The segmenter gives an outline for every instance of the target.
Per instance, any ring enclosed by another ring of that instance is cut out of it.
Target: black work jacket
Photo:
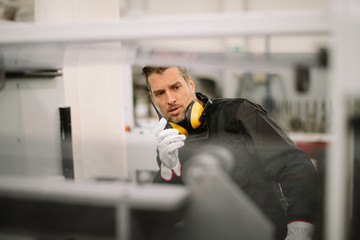
[[[206,109],[206,120],[197,132],[188,136],[185,142],[185,146],[179,150],[179,157],[181,164],[184,164],[189,156],[185,153],[187,148],[194,148],[207,144],[217,144],[225,147],[232,152],[235,162],[235,166],[230,174],[232,178],[238,185],[277,226],[277,231],[286,232],[286,224],[295,220],[312,221],[310,206],[310,188],[314,183],[315,169],[308,155],[294,144],[283,130],[273,121],[264,108],[245,99],[239,98],[235,99],[212,99],[212,103]],[[157,183],[168,183],[183,184],[182,179],[174,174],[170,182],[160,178],[160,171],[153,181]],[[282,193],[276,186],[280,186],[287,202],[281,201]],[[197,97],[207,101],[207,97],[197,92]]]

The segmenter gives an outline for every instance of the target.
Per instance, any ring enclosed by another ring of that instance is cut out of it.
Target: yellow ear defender
[[[173,128],[178,130],[180,135],[181,134],[187,135],[188,133],[188,131],[183,127],[175,123],[169,122],[169,123],[172,127]]]
[[[199,127],[202,123],[200,120],[200,118],[204,110],[203,106],[196,101],[194,99],[189,105],[187,108],[185,115],[185,119],[181,122],[176,124],[176,123],[169,122],[170,124],[173,128],[178,129],[180,134],[187,134],[192,132]]]

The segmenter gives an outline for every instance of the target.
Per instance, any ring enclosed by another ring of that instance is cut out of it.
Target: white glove
[[[161,169],[161,175],[163,179],[168,180],[172,179],[172,170],[177,176],[181,176],[181,167],[178,156],[178,149],[184,146],[184,142],[186,138],[186,136],[178,133],[180,132],[176,129],[171,128],[169,129],[164,129],[167,123],[166,119],[162,118],[155,129],[155,134],[157,141],[157,146],[159,153],[159,157],[162,163],[160,167]]]
[[[288,232],[285,240],[311,240],[314,230],[314,225],[310,223],[300,221],[296,221],[287,225]]]

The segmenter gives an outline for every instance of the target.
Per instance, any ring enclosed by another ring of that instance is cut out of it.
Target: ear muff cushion
[[[181,134],[187,135],[188,133],[188,131],[183,127],[175,123],[169,122],[170,124],[173,128],[178,130],[180,135]]]
[[[194,102],[188,110],[189,111],[189,115],[190,124],[192,128],[193,129],[194,129],[198,128],[201,124],[201,123],[199,119],[204,109],[202,105],[195,101]]]

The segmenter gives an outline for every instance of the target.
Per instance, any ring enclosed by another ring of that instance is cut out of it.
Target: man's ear
[[[193,92],[195,92],[195,84],[192,78],[193,77],[189,77],[189,83],[191,87]]]

